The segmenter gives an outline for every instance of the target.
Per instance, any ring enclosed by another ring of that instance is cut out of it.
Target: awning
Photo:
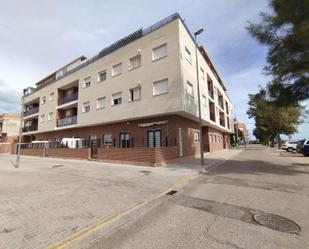
[[[166,123],[169,121],[165,120],[163,121],[158,121],[146,123],[138,124],[138,127],[143,127],[141,128],[145,127],[148,127],[156,125],[168,124]]]

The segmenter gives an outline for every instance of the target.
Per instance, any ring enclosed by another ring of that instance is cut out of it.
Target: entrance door
[[[123,133],[120,133],[119,143],[119,147],[122,148],[130,148],[130,133],[126,132],[121,132]]]
[[[90,138],[90,146],[91,154],[91,158],[97,158],[98,146],[98,141],[96,137],[96,135],[91,135]]]
[[[161,147],[161,130],[149,130],[147,133],[148,147],[152,148],[157,147]]]

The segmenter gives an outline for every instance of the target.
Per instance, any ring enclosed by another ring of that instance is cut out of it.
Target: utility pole
[[[20,158],[21,143],[22,139],[22,125],[23,121],[22,119],[23,115],[24,101],[24,96],[23,94],[21,101],[21,109],[20,124],[18,140],[17,148],[16,161],[14,166],[17,168],[19,168]]]
[[[198,51],[197,42],[197,36],[203,32],[204,30],[201,28],[194,33],[195,45],[195,50],[196,64],[197,82],[198,101],[199,122],[199,133],[200,151],[200,155],[201,165],[204,165],[204,149],[202,135],[202,123],[201,104],[200,95],[199,76],[199,71],[198,60],[198,56],[197,49]]]

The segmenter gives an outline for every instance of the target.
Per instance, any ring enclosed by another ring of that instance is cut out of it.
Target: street
[[[250,249],[256,248],[305,249],[309,248],[309,219],[308,215],[309,199],[309,159],[289,153],[281,153],[274,149],[270,149],[266,147],[251,145],[237,156],[221,165],[214,168],[200,177],[194,180],[181,191],[165,199],[155,207],[137,220],[129,223],[117,231],[96,241],[90,248],[213,248]],[[252,212],[262,212],[279,215],[294,221],[301,226],[301,231],[297,234],[293,234],[272,230],[258,224],[245,214]]]

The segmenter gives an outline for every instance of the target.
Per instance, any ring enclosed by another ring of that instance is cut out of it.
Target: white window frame
[[[194,97],[194,91],[193,84],[189,81],[187,81],[186,90],[187,95],[192,96],[190,97]],[[190,91],[188,90],[191,89]]]
[[[99,72],[98,75],[98,82],[102,82],[107,80],[107,70],[103,70]],[[101,80],[101,74],[102,74],[105,73],[105,79],[103,80]]]
[[[97,109],[104,109],[106,106],[106,97],[104,96],[105,97],[101,97],[97,99]],[[100,100],[104,100],[104,105],[103,106],[99,106]]]
[[[87,76],[89,77],[84,78],[83,83],[83,88],[87,88],[91,86],[91,76]],[[89,83],[89,85],[86,84]]]
[[[82,111],[83,113],[87,113],[91,111],[90,101],[87,101],[83,103]],[[86,107],[89,107],[89,110],[86,109]]]
[[[40,123],[44,123],[45,121],[45,114],[41,114],[43,115],[40,115]]]
[[[49,112],[48,115],[48,119],[47,117],[48,121],[52,121],[53,117],[53,112]]]
[[[112,106],[117,106],[122,104],[123,103],[123,99],[122,94],[123,93],[119,92],[112,95]],[[120,103],[116,104],[115,105],[115,101],[114,103],[115,99],[120,99]],[[121,97],[115,98],[115,96],[117,96],[119,95]]]
[[[113,143],[113,138],[112,133],[108,132],[109,133],[104,133],[103,136],[103,144],[107,146],[111,146]]]
[[[136,87],[129,89],[129,102],[133,102],[136,101],[141,100],[141,86],[137,86],[139,87]],[[133,90],[133,96],[135,96],[134,93],[135,89],[136,90],[138,89],[139,91],[139,97],[137,98],[132,99],[132,95],[131,93]]]
[[[153,82],[153,96],[156,96],[168,93],[169,88],[168,87],[168,79],[166,79],[168,78],[157,81]],[[155,85],[162,83],[165,82],[166,82],[166,91],[161,91],[163,92],[157,93],[155,91]]]
[[[141,54],[139,54],[135,56],[130,58],[129,61],[129,70],[131,70],[141,67]],[[136,60],[137,62],[137,64],[136,65],[132,65],[132,60]]]
[[[50,93],[49,97],[49,101],[52,102],[54,101],[55,93],[53,92],[54,93]]]
[[[123,63],[121,62],[119,63],[118,63],[112,66],[112,77],[114,77],[122,74],[123,68]],[[115,72],[115,69],[118,65],[120,69],[120,71],[119,72]]]
[[[194,134],[194,141],[195,143],[199,143],[200,141],[200,132],[199,131],[195,131]]]
[[[163,44],[158,46],[152,49],[152,61],[154,61],[167,57],[167,43],[165,43]],[[156,50],[157,52],[160,49],[164,49],[164,53],[161,53],[163,54],[157,57],[155,57]]]
[[[186,46],[185,48],[185,57],[187,61],[191,64],[192,64],[192,55],[190,51]]]

